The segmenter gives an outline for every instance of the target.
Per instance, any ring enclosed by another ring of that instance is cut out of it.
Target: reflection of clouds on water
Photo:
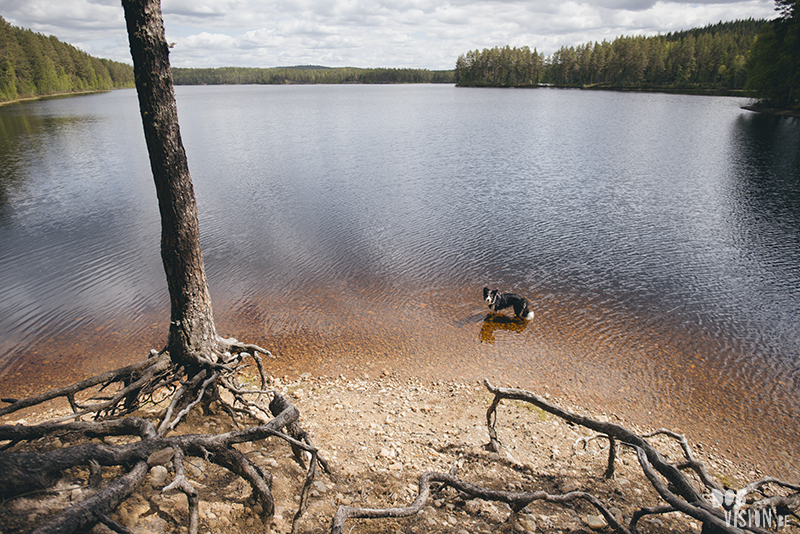
[[[162,308],[168,297],[158,249],[158,211],[134,90],[125,90],[95,95],[46,100],[4,106],[0,112],[0,207],[2,223],[0,234],[0,367],[4,370],[15,348],[31,347],[33,340],[108,324],[133,335],[143,324],[140,320],[145,311]]]

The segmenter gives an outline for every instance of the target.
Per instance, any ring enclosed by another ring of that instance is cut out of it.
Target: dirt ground
[[[334,471],[335,478],[319,473],[312,491],[310,505],[298,523],[298,533],[327,533],[339,504],[380,508],[408,506],[416,497],[418,477],[425,471],[447,472],[457,466],[456,475],[467,482],[494,489],[564,493],[578,489],[592,493],[626,522],[638,507],[663,504],[644,477],[632,451],[623,449],[616,461],[616,478],[605,480],[606,456],[605,452],[585,453],[572,448],[580,437],[591,435],[587,430],[567,424],[526,403],[503,401],[498,411],[497,429],[505,450],[500,454],[487,452],[486,411],[493,397],[482,384],[432,382],[386,375],[358,378],[302,376],[295,380],[270,377],[271,387],[282,393],[301,411],[301,423]],[[272,474],[276,512],[270,525],[262,523],[248,483],[213,465],[193,458],[187,474],[200,493],[200,533],[290,533],[305,473],[297,464],[286,442],[271,438],[241,447],[255,463]],[[350,520],[344,532],[361,533],[439,533],[470,534],[504,532],[576,532],[609,531],[594,508],[582,502],[567,506],[535,502],[514,517],[506,504],[464,499],[449,489],[434,494],[419,514],[403,519]],[[187,533],[188,509],[184,494],[160,492],[172,479],[171,465],[153,467],[143,487],[111,514],[111,518],[137,533]],[[0,534],[29,531],[45,517],[46,510],[86,498],[88,471],[70,470],[53,494],[16,498],[0,504]],[[732,462],[700,443],[692,443],[696,454],[717,478],[737,488],[762,476],[756,470]],[[639,525],[641,532],[701,532],[699,523],[678,513],[643,518]],[[227,414],[193,415],[177,430],[181,433],[219,433],[234,429]],[[566,405],[575,411],[628,426],[618,415]],[[659,439],[658,448],[674,459],[680,453],[675,444]],[[40,413],[23,414],[29,424],[60,411],[44,408]],[[36,442],[30,446],[42,450],[69,445],[58,440]],[[100,524],[92,532],[108,534],[112,530]],[[156,408],[138,414],[152,416]],[[794,526],[781,531],[799,532]]]

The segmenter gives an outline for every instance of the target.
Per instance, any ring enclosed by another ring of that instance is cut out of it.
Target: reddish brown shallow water
[[[730,350],[729,343],[689,330],[660,332],[657,326],[638,317],[615,317],[622,325],[613,333],[594,328],[585,318],[614,313],[593,302],[560,301],[556,297],[531,295],[536,303],[536,317],[528,323],[504,317],[488,318],[475,287],[462,287],[450,299],[389,305],[378,295],[361,294],[353,301],[334,289],[323,288],[305,293],[314,297],[298,301],[278,296],[251,302],[216,300],[216,317],[219,333],[262,345],[272,351],[276,359],[268,361],[270,375],[295,377],[305,372],[317,376],[377,377],[384,373],[438,380],[476,381],[487,378],[494,383],[550,394],[552,399],[596,413],[614,413],[625,422],[654,428],[665,427],[688,434],[691,442],[701,442],[709,449],[768,474],[798,480],[795,408],[771,400],[792,393],[780,391],[781,382],[769,391],[769,400],[750,389],[749,381],[719,373],[718,354]],[[151,348],[160,348],[166,337],[167,312],[140,319],[141,326],[133,333],[121,326],[95,323],[91,318],[81,318],[81,326],[70,333],[45,339],[19,352],[17,363],[3,376],[1,396],[29,396],[47,387],[64,385],[143,358]]]

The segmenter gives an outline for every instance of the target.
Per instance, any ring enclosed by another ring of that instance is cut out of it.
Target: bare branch
[[[61,512],[41,528],[41,532],[71,532],[91,527],[139,486],[149,467],[148,460],[155,464],[167,462],[174,453],[176,477],[167,490],[178,488],[188,495],[191,510],[190,531],[197,532],[197,493],[186,478],[183,466],[185,455],[198,456],[215,463],[248,481],[263,508],[263,518],[266,522],[273,514],[274,504],[270,489],[271,475],[263,471],[232,446],[238,443],[250,442],[276,436],[286,440],[294,448],[310,452],[313,460],[306,485],[312,483],[316,463],[327,466],[319,460],[316,448],[285,435],[280,431],[298,420],[300,412],[280,395],[275,394],[282,409],[273,419],[263,425],[216,435],[196,434],[173,436],[159,435],[150,421],[133,417],[103,421],[56,423],[50,422],[35,426],[15,425],[0,425],[0,438],[18,441],[35,439],[50,434],[80,433],[87,436],[128,435],[141,437],[139,441],[115,445],[93,442],[53,450],[45,453],[7,452],[0,454],[0,496],[12,497],[35,490],[48,488],[58,480],[64,470],[74,466],[87,465],[96,470],[99,465],[136,466],[90,499]],[[297,517],[296,522],[307,505],[307,497],[301,501],[301,510]],[[309,442],[308,436],[301,431],[301,435]],[[169,449],[169,457],[163,453]]]
[[[650,483],[667,505],[644,508],[634,513],[629,528],[633,532],[639,519],[646,515],[678,511],[698,520],[713,531],[740,534],[744,532],[763,533],[768,532],[758,526],[738,524],[733,514],[712,506],[702,495],[703,490],[695,487],[692,481],[683,474],[682,469],[692,469],[698,476],[705,489],[719,492],[724,489],[709,476],[703,464],[694,457],[690,445],[684,435],[664,429],[659,429],[647,434],[639,435],[617,424],[597,421],[568,411],[549,403],[532,393],[523,390],[493,387],[488,381],[484,381],[486,388],[496,395],[487,413],[491,448],[497,449],[499,443],[495,427],[496,411],[502,399],[510,399],[528,402],[566,421],[594,430],[597,434],[577,440],[573,446],[574,451],[580,446],[586,448],[591,441],[605,437],[610,440],[609,464],[605,473],[607,477],[613,476],[614,442],[634,448],[642,470]],[[736,495],[736,501],[743,503],[746,495],[759,490],[766,484],[773,484],[795,491],[794,495],[769,497],[755,502],[751,507],[752,511],[765,508],[780,509],[788,513],[800,506],[800,486],[783,482],[773,478],[767,478],[744,487]],[[669,462],[647,439],[661,435],[676,440],[681,447],[685,460],[674,464]]]
[[[690,502],[697,502],[703,500],[702,496],[689,480],[685,478],[677,467],[671,464],[651,445],[644,438],[617,424],[598,421],[563,409],[550,403],[530,392],[518,389],[496,387],[484,380],[486,388],[496,396],[489,410],[495,410],[501,399],[510,399],[528,402],[564,420],[590,429],[600,433],[615,437],[618,441],[641,448],[647,456],[649,462],[660,473],[669,479],[671,483],[675,485],[678,493],[681,497]],[[494,431],[493,427],[490,431],[490,437]],[[487,420],[489,415],[487,411]]]
[[[419,479],[419,488],[418,495],[409,507],[379,509],[339,506],[333,520],[331,534],[342,534],[344,525],[347,520],[353,518],[395,518],[408,517],[419,512],[429,499],[431,493],[430,482],[439,482],[455,489],[468,497],[497,502],[503,502],[511,506],[512,510],[519,512],[532,502],[541,500],[552,503],[562,504],[578,500],[584,500],[596,508],[613,528],[624,534],[630,534],[629,530],[617,520],[611,512],[595,497],[588,493],[576,491],[561,495],[551,495],[544,491],[532,492],[514,492],[489,489],[477,486],[459,479],[453,475],[428,471],[422,474]]]
[[[721,518],[700,506],[700,502],[689,503],[679,497],[668,489],[666,484],[661,481],[655,471],[650,464],[646,454],[642,448],[636,447],[637,456],[641,466],[646,476],[658,493],[671,507],[718,529],[722,532],[726,532],[732,534],[743,534],[744,531],[728,524]]]
[[[208,386],[213,383],[217,376],[217,373],[213,373],[210,377],[203,382],[196,394],[196,398],[192,401],[182,410],[178,413],[172,421],[168,421],[166,415],[159,428],[159,434],[163,434],[170,430],[174,429],[184,416],[188,414],[194,406],[200,403],[205,393]],[[192,381],[195,384],[201,380],[205,376],[206,370],[199,372]],[[195,388],[191,388],[187,391],[193,391]],[[168,408],[168,415],[172,413]],[[169,406],[172,408],[173,404]]]
[[[686,459],[686,461],[676,464],[679,469],[690,469],[694,470],[706,488],[724,491],[723,487],[711,478],[702,463],[695,459],[691,448],[685,435],[681,434],[662,428],[641,436],[644,438],[654,437],[660,435],[664,435],[676,440],[680,445]]]
[[[178,489],[186,495],[188,504],[190,517],[189,526],[189,534],[197,534],[199,522],[199,496],[197,491],[187,478],[184,462],[184,454],[181,448],[177,448],[173,459],[175,471],[175,475],[173,482],[163,488],[161,493],[166,493]]]

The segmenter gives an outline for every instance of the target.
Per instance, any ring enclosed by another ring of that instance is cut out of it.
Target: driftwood
[[[633,449],[645,476],[664,502],[635,511],[626,526],[598,498],[587,492],[575,491],[555,496],[544,491],[502,491],[483,488],[457,478],[453,470],[449,473],[425,472],[419,478],[417,498],[409,506],[383,509],[339,506],[332,522],[331,534],[343,534],[345,522],[351,519],[403,518],[417,514],[431,498],[431,482],[454,488],[465,499],[481,499],[509,504],[512,512],[509,520],[535,501],[563,504],[578,500],[586,501],[599,512],[614,531],[629,534],[637,532],[637,521],[648,515],[680,512],[701,522],[704,533],[767,534],[766,521],[772,521],[771,527],[781,526],[779,517],[793,516],[800,505],[800,487],[770,477],[754,482],[735,493],[714,481],[700,461],[695,458],[685,436],[662,428],[642,436],[620,425],[600,421],[565,410],[526,390],[495,387],[485,380],[484,385],[495,396],[486,414],[490,442],[486,448],[499,453],[502,447],[496,430],[497,410],[502,400],[506,399],[526,402],[568,422],[595,431],[594,435],[579,439],[572,448],[587,447],[590,442],[601,439],[608,440],[608,463],[604,473],[605,478],[614,478],[614,465],[619,445]],[[657,436],[664,436],[677,442],[684,458],[673,464],[647,440]],[[763,490],[767,485],[788,490],[788,494],[766,495]],[[748,496],[757,493],[762,494],[761,498],[748,501]],[[758,514],[758,524],[747,519],[754,514]],[[687,475],[686,470],[693,474],[694,478]]]
[[[596,508],[615,529],[628,534],[630,533],[597,498],[587,492],[575,491],[559,495],[551,495],[544,491],[530,492],[518,492],[487,489],[464,481],[449,473],[425,472],[419,477],[419,492],[415,500],[410,506],[402,508],[375,509],[344,506],[339,506],[333,520],[331,534],[342,534],[347,520],[353,518],[398,518],[411,516],[419,512],[431,497],[431,482],[438,482],[445,486],[454,488],[466,497],[506,503],[512,508],[513,513],[520,512],[529,504],[535,501],[543,501],[560,504],[567,503],[577,500],[584,500]]]
[[[492,450],[500,451],[500,444],[495,427],[497,408],[503,399],[517,400],[527,402],[570,423],[579,425],[598,433],[595,437],[605,437],[609,442],[609,458],[605,476],[613,477],[617,445],[629,447],[635,450],[641,467],[648,480],[666,504],[642,509],[633,514],[628,530],[635,531],[638,520],[643,516],[679,511],[701,522],[704,532],[742,533],[746,532],[763,533],[770,531],[746,521],[737,521],[737,517],[741,517],[750,511],[771,510],[774,517],[794,513],[800,503],[800,487],[771,478],[764,479],[749,485],[735,494],[738,501],[729,503],[727,509],[720,506],[727,503],[713,502],[704,495],[725,495],[730,491],[712,479],[701,462],[695,458],[685,436],[662,428],[648,434],[639,435],[618,424],[598,421],[560,408],[525,390],[495,387],[485,380],[485,387],[496,396],[487,412],[487,422]],[[677,441],[684,456],[683,460],[673,463],[667,460],[647,439],[658,435],[664,435]],[[762,490],[769,484],[791,490],[792,494],[761,498],[744,507],[747,496]],[[694,472],[695,479],[690,478],[684,471]]]
[[[151,466],[171,463],[175,477],[163,492],[177,490],[186,494],[189,505],[189,532],[195,534],[198,528],[198,493],[186,475],[184,463],[187,457],[197,457],[220,466],[248,482],[254,499],[261,505],[263,522],[269,523],[275,507],[271,491],[272,477],[233,446],[275,436],[289,443],[298,461],[307,473],[294,523],[295,529],[308,503],[309,489],[314,480],[318,464],[330,474],[330,466],[319,454],[310,437],[298,424],[299,411],[277,392],[267,390],[262,362],[256,351],[269,355],[264,349],[227,341],[242,352],[215,355],[206,367],[183,368],[172,363],[167,354],[152,353],[148,360],[28,399],[2,399],[12,404],[0,409],[2,415],[58,398],[67,398],[73,413],[36,425],[0,425],[0,441],[8,442],[0,450],[0,498],[7,499],[49,490],[61,477],[64,471],[72,467],[87,466],[91,473],[89,486],[99,485],[102,468],[117,468],[120,474],[112,476],[94,495],[57,513],[35,528],[34,533],[60,533],[84,531],[101,522],[118,532],[125,532],[124,527],[115,524],[107,515],[140,486]],[[238,428],[240,419],[252,419],[257,425],[221,434],[169,435],[193,409],[209,409],[210,402],[216,402]],[[38,453],[21,450],[21,444],[44,438],[66,435],[86,437],[82,444]],[[242,388],[237,377],[248,355],[256,360],[262,387],[256,390]],[[158,402],[167,405],[154,421],[129,415],[144,404]],[[128,436],[131,442],[114,445],[87,441],[111,436]],[[234,401],[224,401],[221,392]],[[116,386],[115,392],[102,395]],[[81,401],[77,395],[90,396]]]

